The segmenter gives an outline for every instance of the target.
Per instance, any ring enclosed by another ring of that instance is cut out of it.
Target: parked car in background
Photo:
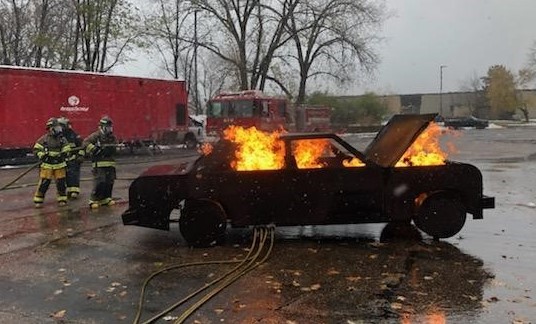
[[[469,116],[465,117],[457,117],[445,118],[444,121],[444,126],[446,127],[450,127],[456,129],[464,127],[474,127],[477,129],[483,129],[488,127],[489,125],[489,121],[484,119],[480,119],[473,116]]]

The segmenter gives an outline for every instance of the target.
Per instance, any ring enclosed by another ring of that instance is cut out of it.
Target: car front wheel
[[[439,192],[427,196],[418,208],[414,220],[415,225],[421,230],[435,239],[452,237],[460,231],[465,224],[466,216],[466,209],[464,205],[456,195],[444,192]]]

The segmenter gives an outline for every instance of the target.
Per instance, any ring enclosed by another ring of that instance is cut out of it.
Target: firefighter
[[[47,133],[38,139],[33,148],[35,155],[40,159],[40,171],[39,175],[40,179],[33,199],[36,208],[42,207],[45,196],[52,179],[55,179],[57,190],[57,201],[59,206],[64,206],[67,204],[66,187],[66,158],[70,150],[70,146],[63,136],[62,128],[57,119],[58,118],[50,118],[46,123]]]
[[[112,198],[112,193],[114,182],[116,175],[115,162],[113,157],[116,152],[116,139],[113,133],[113,122],[109,117],[105,116],[99,120],[98,130],[90,135],[84,140],[82,145],[86,153],[91,158],[93,170],[92,171],[94,178],[94,185],[89,202],[90,209],[95,209],[102,205],[112,206],[115,203]]]
[[[84,152],[81,148],[82,144],[82,139],[73,129],[69,119],[65,117],[60,117],[58,121],[62,127],[64,137],[70,146],[70,153],[67,157],[66,162],[67,166],[66,171],[66,175],[67,197],[70,199],[77,199],[80,193],[80,176],[81,164],[84,159]]]

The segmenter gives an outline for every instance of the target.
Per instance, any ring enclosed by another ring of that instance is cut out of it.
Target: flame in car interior
[[[231,125],[224,130],[223,134],[225,139],[237,144],[237,150],[235,153],[235,159],[231,163],[231,167],[237,171],[256,170],[275,170],[283,168],[284,164],[285,149],[283,142],[278,139],[282,131],[275,131],[271,133],[262,132],[253,127],[247,128]]]
[[[297,168],[302,169],[321,168],[326,166],[326,163],[319,162],[319,157],[329,150],[329,141],[322,139],[317,139],[315,140],[303,140],[297,141],[292,149],[296,160]]]
[[[278,139],[284,131],[265,132],[258,130],[254,127],[245,128],[239,126],[231,125],[223,131],[224,139],[237,144],[237,149],[234,155],[235,159],[231,162],[231,166],[234,170],[241,171],[264,170],[275,170],[283,168],[285,164],[285,153],[284,142]],[[418,137],[395,166],[399,167],[443,165],[448,155],[440,147],[439,139],[442,132],[442,128],[435,123],[431,123]],[[325,139],[294,140],[292,150],[298,169],[322,168],[330,165],[323,160],[331,158],[335,159],[340,152],[334,151],[329,140]],[[342,161],[342,167],[361,167],[366,165],[356,157],[343,156]],[[202,145],[201,152],[206,155],[210,154],[212,150],[212,145]]]

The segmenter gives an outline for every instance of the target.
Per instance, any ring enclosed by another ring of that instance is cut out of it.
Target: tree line
[[[147,1],[126,0],[0,0],[0,63],[8,65],[103,72],[108,72],[120,64],[127,63],[143,50],[171,77],[186,80],[196,105],[223,89],[244,89],[273,90],[284,93],[298,103],[304,102],[311,82],[345,84],[373,70],[379,62],[375,47],[380,40],[379,33],[388,14],[383,1],[363,0],[158,0]]]
[[[525,121],[529,122],[529,105],[535,106],[536,102],[532,102],[530,98],[526,96],[524,90],[527,90],[532,82],[536,79],[536,47],[529,52],[529,61],[526,67],[522,68],[516,74],[503,65],[494,65],[488,68],[487,74],[481,77],[474,75],[468,79],[461,89],[471,93],[467,100],[467,104],[472,114],[477,116],[485,114],[487,118],[502,119],[512,119],[519,109]]]

